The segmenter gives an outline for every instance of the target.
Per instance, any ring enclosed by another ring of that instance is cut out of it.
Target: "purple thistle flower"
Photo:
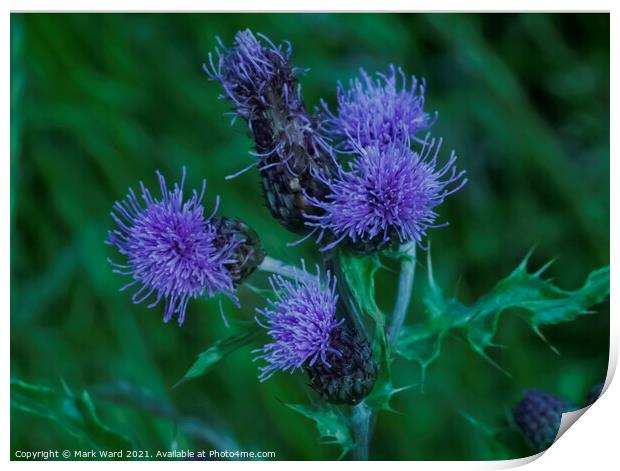
[[[324,125],[335,138],[340,140],[345,150],[355,150],[355,147],[377,147],[382,150],[393,142],[401,140],[405,137],[411,138],[420,131],[429,128],[434,122],[424,110],[424,98],[425,84],[423,80],[419,87],[416,77],[412,76],[410,87],[407,86],[407,78],[401,68],[396,69],[392,64],[388,75],[377,73],[378,79],[373,79],[364,69],[360,69],[361,78],[351,79],[347,91],[340,82],[337,89],[338,111],[336,115],[330,112],[324,101],[323,107],[327,115]],[[398,85],[400,75],[402,86]]]
[[[304,276],[293,282],[276,275],[270,276],[270,282],[277,298],[270,302],[267,308],[257,310],[261,317],[256,319],[257,323],[267,330],[273,341],[254,351],[261,354],[254,360],[263,359],[269,364],[260,368],[259,380],[263,381],[268,379],[278,370],[291,372],[306,367],[311,367],[319,362],[329,367],[328,354],[341,355],[331,344],[331,336],[334,330],[344,322],[336,320],[336,305],[338,298],[336,291],[336,281],[328,271],[323,285],[317,265],[317,275],[313,276],[303,271]]]
[[[142,205],[132,188],[124,200],[114,204],[111,215],[117,225],[116,229],[108,232],[107,244],[115,246],[121,254],[127,258],[126,264],[120,264],[109,261],[114,267],[113,273],[130,276],[133,280],[122,287],[121,291],[138,284],[140,288],[132,295],[132,301],[137,304],[154,297],[148,308],[155,307],[163,298],[165,303],[164,322],[168,322],[177,313],[179,325],[183,323],[189,299],[205,295],[212,297],[217,292],[223,292],[235,301],[234,282],[228,268],[235,263],[235,250],[243,241],[235,237],[221,238],[213,217],[218,206],[210,216],[205,216],[202,201],[207,186],[204,179],[200,195],[194,190],[190,199],[183,201],[183,189],[186,173],[184,167],[181,184],[175,184],[173,190],[168,190],[164,177],[157,171],[161,192],[161,199],[154,198],[148,189],[140,181]]]
[[[345,239],[360,252],[368,252],[382,248],[391,243],[416,241],[420,245],[428,229],[447,225],[447,223],[436,225],[435,221],[438,215],[435,209],[446,197],[460,189],[467,182],[462,171],[457,173],[455,162],[457,158],[454,152],[442,167],[437,168],[437,158],[441,145],[441,139],[435,147],[435,141],[425,142],[419,154],[409,147],[409,139],[391,143],[382,149],[374,146],[364,149],[358,149],[359,155],[350,163],[348,171],[341,168],[336,178],[323,181],[331,189],[324,202],[309,197],[311,202],[323,210],[322,214],[308,216],[306,224],[319,232],[318,243],[327,234],[330,239],[321,251],[333,248]]]
[[[262,184],[268,208],[276,219],[293,232],[302,233],[308,231],[304,223],[306,212],[314,210],[304,197],[306,193],[320,198],[326,188],[312,176],[317,169],[326,174],[333,165],[332,149],[318,132],[319,123],[317,119],[308,115],[301,94],[301,88],[296,77],[300,70],[290,66],[291,43],[277,46],[265,36],[246,30],[237,33],[232,48],[226,48],[218,38],[220,46],[214,55],[209,53],[209,65],[203,67],[211,80],[220,82],[224,91],[220,98],[229,100],[234,105],[233,122],[238,115],[246,121],[254,139],[256,152],[252,153],[257,159],[252,165],[229,178],[233,178],[255,165],[260,169]]]
[[[294,80],[294,70],[288,64],[291,52],[291,45],[287,42],[283,45],[276,46],[265,35],[257,35],[269,45],[265,48],[251,30],[247,29],[236,34],[233,47],[229,49],[224,46],[219,37],[217,38],[220,48],[216,48],[216,57],[209,52],[209,66],[202,66],[211,80],[220,81],[225,93],[220,98],[229,100],[234,104],[237,115],[249,121],[264,109],[269,107],[268,96],[271,92],[279,95],[289,105],[299,108],[301,104],[298,93],[299,87]]]

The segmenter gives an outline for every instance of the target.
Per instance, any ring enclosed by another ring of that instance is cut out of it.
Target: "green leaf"
[[[378,307],[375,300],[375,292],[374,275],[381,267],[381,263],[376,255],[365,257],[360,257],[345,251],[340,251],[339,256],[339,264],[349,286],[351,295],[355,300],[362,313],[368,316],[374,321],[375,327],[375,333],[381,337],[385,337],[385,316]],[[366,324],[362,319],[362,325]]]
[[[76,438],[85,441],[88,445],[101,450],[132,450],[133,446],[130,440],[103,424],[98,417],[90,397],[86,391],[76,395],[65,385],[62,393],[44,386],[29,384],[16,379],[11,379],[11,406],[26,413],[52,421]]]
[[[210,347],[199,355],[197,359],[187,372],[173,387],[177,387],[187,381],[205,375],[209,372],[230,354],[242,347],[250,344],[259,337],[263,330],[255,323],[251,323],[246,326],[239,332],[225,339],[221,339],[217,341]]]
[[[298,404],[286,404],[287,407],[314,421],[317,427],[321,439],[321,443],[338,445],[343,449],[338,459],[342,459],[349,451],[355,447],[352,433],[350,429],[348,420],[336,407],[329,404],[324,403],[315,407]]]
[[[528,272],[527,265],[530,253],[509,276],[502,280],[487,294],[483,296],[472,306],[467,306],[454,298],[446,299],[433,277],[429,252],[428,266],[429,286],[424,301],[427,316],[424,323],[406,327],[401,331],[396,348],[397,353],[410,360],[418,361],[424,371],[440,354],[442,341],[449,332],[458,331],[464,336],[471,348],[500,370],[507,374],[487,353],[489,347],[496,346],[494,339],[501,314],[508,309],[520,309],[529,325],[536,334],[546,341],[540,330],[542,326],[575,320],[578,316],[590,313],[589,308],[605,299],[609,294],[609,267],[601,268],[592,272],[580,289],[573,291],[564,290],[554,285],[551,280],[546,280],[540,277],[550,263],[533,273]]]

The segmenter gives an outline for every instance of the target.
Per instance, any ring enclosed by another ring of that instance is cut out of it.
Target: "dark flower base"
[[[340,326],[333,331],[331,339],[331,346],[340,352],[340,355],[332,352],[327,354],[328,367],[318,360],[313,366],[305,368],[310,378],[310,386],[319,393],[322,399],[335,404],[349,404],[354,405],[360,402],[369,394],[373,387],[377,376],[378,368],[372,357],[372,352],[369,342],[346,326]]]
[[[233,251],[232,256],[236,263],[227,266],[235,286],[239,285],[249,277],[263,261],[265,254],[258,236],[255,231],[242,221],[236,218],[232,219],[223,217],[218,219],[214,223],[217,228],[219,240],[223,246],[230,241],[234,236],[238,240],[243,240]]]

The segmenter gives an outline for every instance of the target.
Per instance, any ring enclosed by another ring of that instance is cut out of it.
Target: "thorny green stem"
[[[269,256],[266,256],[261,264],[258,266],[258,270],[265,272],[277,274],[288,278],[300,281],[309,278],[314,279],[314,275],[308,273],[294,266],[285,263]]]
[[[372,410],[363,402],[354,407],[352,418],[352,427],[356,446],[352,451],[351,455],[354,460],[361,461],[368,461],[368,454],[370,434],[370,425],[372,414]]]
[[[391,346],[394,346],[404,322],[412,296],[416,265],[416,243],[412,242],[401,246],[400,251],[403,257],[399,278],[398,289],[395,305],[388,329],[388,338]]]

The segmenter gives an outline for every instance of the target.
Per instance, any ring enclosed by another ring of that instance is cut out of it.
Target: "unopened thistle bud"
[[[340,167],[338,175],[330,180],[323,180],[329,191],[323,201],[310,197],[309,201],[321,209],[322,213],[309,215],[307,224],[319,232],[318,242],[325,242],[321,250],[329,250],[342,242],[358,253],[364,254],[414,241],[421,245],[428,229],[444,226],[435,224],[438,215],[436,210],[446,197],[459,190],[466,182],[463,171],[458,172],[455,165],[456,157],[454,152],[443,166],[436,165],[441,142],[435,147],[433,142],[425,143],[419,154],[410,148],[408,137],[381,148],[377,147],[358,148],[359,155],[349,164],[348,171]]]
[[[401,68],[391,66],[388,74],[377,73],[374,80],[364,69],[360,69],[361,78],[352,79],[347,90],[339,83],[337,90],[338,108],[336,114],[332,113],[323,101],[323,107],[327,117],[324,123],[325,128],[344,150],[355,150],[357,146],[383,149],[395,141],[401,141],[405,138],[410,138],[419,132],[428,128],[433,124],[433,120],[424,110],[424,99],[425,85],[423,81],[419,87],[417,79],[412,76],[408,87],[407,77]]]
[[[157,171],[161,193],[159,200],[140,182],[142,203],[131,188],[125,200],[115,203],[111,215],[117,225],[116,229],[109,231],[106,243],[117,248],[119,253],[127,259],[123,265],[108,260],[114,268],[113,272],[131,277],[131,281],[122,287],[121,291],[135,285],[139,287],[132,297],[132,301],[137,304],[150,299],[149,309],[155,306],[163,299],[165,304],[164,313],[164,322],[168,322],[176,313],[180,326],[183,322],[189,300],[205,295],[211,297],[218,292],[224,293],[237,303],[235,288],[256,268],[264,256],[257,237],[244,223],[214,217],[217,206],[211,215],[206,215],[202,201],[206,188],[204,179],[200,194],[195,189],[190,198],[184,201],[183,192],[185,173],[184,167],[181,183],[169,191],[163,176]]]
[[[576,407],[566,401],[546,392],[537,390],[529,390],[525,392],[523,399],[517,405],[513,413],[514,420],[532,447],[537,451],[542,451],[549,447],[555,439],[559,430],[562,414],[576,409]]]
[[[307,195],[321,200],[326,190],[325,185],[314,177],[316,171],[329,176],[334,165],[331,155],[331,149],[318,132],[319,122],[308,115],[301,94],[301,88],[295,75],[300,71],[291,67],[289,61],[291,50],[290,44],[276,46],[267,37],[260,35],[262,42],[249,29],[237,33],[233,46],[229,49],[220,43],[221,50],[216,48],[216,58],[209,54],[210,66],[204,68],[210,79],[220,81],[225,93],[220,97],[228,100],[234,105],[235,115],[244,119],[253,135],[266,203],[273,216],[291,231],[302,234],[309,230],[305,225],[305,215],[316,212],[318,208],[307,201]]]
[[[258,310],[260,317],[256,321],[266,329],[273,341],[254,352],[261,353],[256,359],[266,360],[267,365],[260,368],[261,373],[259,377],[263,382],[279,371],[306,370],[310,380],[310,386],[318,392],[322,398],[333,403],[357,404],[372,390],[378,372],[368,341],[360,336],[342,320],[336,318],[338,296],[336,292],[336,280],[327,272],[325,284],[321,282],[320,275],[317,267],[317,275],[313,276],[304,271],[299,280],[293,282],[276,275],[269,278],[277,298],[266,308]]]

